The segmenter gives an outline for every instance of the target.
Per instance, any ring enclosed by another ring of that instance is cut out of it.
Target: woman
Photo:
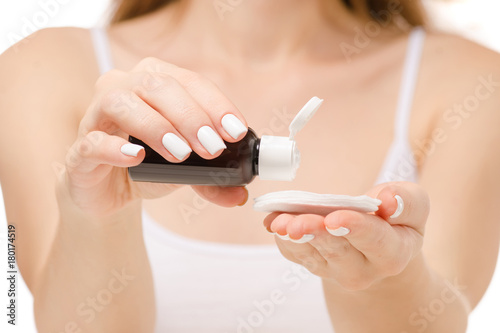
[[[108,30],[48,29],[39,32],[5,52],[0,58],[2,130],[0,173],[8,221],[16,227],[19,267],[34,297],[37,325],[40,332],[154,332],[209,332],[331,332],[330,319],[336,332],[465,332],[468,315],[482,297],[494,269],[500,234],[497,216],[500,158],[495,149],[499,143],[499,55],[458,37],[426,32],[418,27],[424,21],[417,1],[312,0],[238,1],[118,1],[116,14]],[[168,160],[177,163],[193,152],[211,160],[225,149],[221,139],[234,143],[243,137],[248,124],[260,134],[288,135],[287,124],[305,101],[316,94],[325,100],[321,109],[297,137],[303,159],[294,183],[256,181],[246,188],[192,187],[206,202],[185,186],[131,182],[125,168],[139,164],[144,157],[143,148],[128,144],[128,134],[140,138]],[[285,189],[356,195],[365,193],[383,201],[376,215],[344,210],[326,215],[273,213],[266,217],[253,211],[247,197]],[[198,135],[201,127],[208,135]]]

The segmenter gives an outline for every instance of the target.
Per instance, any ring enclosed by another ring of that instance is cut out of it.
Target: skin
[[[444,117],[450,108],[475,94],[479,76],[500,82],[499,55],[455,36],[427,34],[408,136],[414,152],[419,153],[424,142],[434,142],[433,150],[419,158],[419,184],[396,182],[372,187],[392,138],[393,119],[408,35],[385,29],[349,63],[338,46],[343,42],[353,44],[354,27],[365,25],[367,14],[357,11],[354,16],[337,2],[280,0],[277,5],[246,1],[221,21],[209,2],[185,2],[112,27],[109,32],[116,70],[100,77],[87,30],[79,29],[48,29],[39,32],[0,55],[1,158],[0,173],[8,221],[16,225],[19,267],[35,299],[35,313],[39,332],[70,331],[73,324],[85,331],[152,332],[154,319],[154,297],[151,274],[142,237],[140,212],[143,208],[164,227],[187,237],[218,242],[259,244],[276,243],[285,257],[299,263],[322,278],[329,312],[337,332],[419,332],[425,325],[426,332],[464,332],[469,312],[476,306],[489,284],[496,260],[500,232],[495,207],[500,201],[500,156],[494,153],[500,142],[499,123],[500,90],[497,85],[473,111],[462,110]],[[287,126],[278,126],[272,108],[293,114],[314,94],[326,100],[319,112],[297,138],[304,159],[296,179],[292,184],[272,184],[256,181],[247,187],[252,197],[275,190],[294,189],[323,193],[366,194],[383,200],[379,211],[373,215],[340,210],[325,216],[279,214],[263,215],[252,211],[250,203],[234,209],[225,209],[246,202],[248,195],[244,188],[220,189],[213,196],[202,186],[193,189],[213,203],[188,219],[178,211],[179,204],[192,205],[195,195],[190,187],[129,182],[124,167],[140,164],[145,152],[133,158],[119,152],[129,134],[135,134],[169,160],[176,161],[161,145],[162,134],[175,130],[203,157],[212,158],[196,140],[196,129],[209,124],[227,141],[235,141],[220,127],[220,117],[231,112],[259,133],[287,135]],[[113,272],[125,270],[131,281],[95,319],[85,322],[74,314],[80,303],[108,285]],[[411,323],[411,314],[439,299],[449,290],[455,294],[439,317],[428,313],[425,322]],[[312,232],[316,239],[304,245],[269,236],[265,229],[296,239]],[[396,207],[395,194],[402,196],[406,208],[398,218],[390,218]],[[344,237],[333,236],[325,230],[343,226],[352,231]],[[131,100],[124,108],[116,108],[116,101]],[[446,139],[436,139],[436,130],[445,132]],[[244,24],[258,19],[261,25]]]

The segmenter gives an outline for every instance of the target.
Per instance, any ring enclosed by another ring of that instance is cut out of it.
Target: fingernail
[[[282,235],[281,235],[277,233],[276,232],[276,237],[277,235],[280,239],[285,240],[290,240],[290,238],[288,234]]]
[[[231,114],[227,114],[221,119],[221,124],[224,129],[229,135],[235,139],[236,139],[241,136],[241,135],[247,131],[247,128],[235,115]]]
[[[269,234],[274,235],[276,235],[276,233],[271,231],[270,230],[266,228],[266,230]]]
[[[144,147],[136,144],[128,143],[121,146],[120,151],[124,154],[128,156],[137,157],[139,151],[144,150]]]
[[[389,217],[392,218],[396,218],[400,216],[403,211],[404,207],[404,202],[402,198],[398,195],[395,195],[394,198],[395,198],[397,202],[397,206],[396,211]]]
[[[331,234],[335,236],[336,236],[340,237],[345,236],[350,233],[350,230],[348,228],[342,227],[340,227],[336,229],[330,229],[326,228],[327,231]]]
[[[175,157],[179,160],[183,160],[186,156],[192,152],[192,149],[181,139],[177,135],[173,133],[166,133],[162,139],[162,143],[165,148]]]
[[[219,151],[226,148],[226,146],[221,138],[211,127],[207,126],[202,126],[199,130],[197,134],[198,139],[205,149],[212,155],[213,155]]]
[[[244,206],[247,202],[249,197],[249,193],[247,188],[245,187],[244,186],[245,193],[246,191],[246,196],[243,202],[237,205],[240,206]]]
[[[290,238],[290,241],[296,243],[301,244],[306,243],[314,239],[315,235],[313,234],[304,234],[301,238],[297,240]]]

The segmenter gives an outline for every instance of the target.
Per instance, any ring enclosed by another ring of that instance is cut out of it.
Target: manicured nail
[[[330,229],[326,228],[327,231],[331,234],[335,236],[336,236],[340,237],[345,236],[350,233],[350,230],[348,228],[342,227],[340,227],[336,229]]]
[[[128,156],[137,157],[139,151],[144,150],[144,147],[136,144],[128,143],[121,146],[120,151],[124,154]]]
[[[199,130],[197,134],[198,139],[205,149],[212,155],[213,155],[219,151],[226,148],[226,146],[221,138],[211,127],[207,126],[202,126]]]
[[[276,232],[276,237],[277,235],[280,239],[285,240],[290,240],[290,238],[288,234],[282,235],[281,235],[277,233]]]
[[[181,139],[177,135],[173,133],[166,133],[162,139],[162,143],[165,148],[175,157],[179,160],[183,160],[186,156],[192,152],[192,149]]]
[[[404,209],[404,202],[402,198],[398,195],[395,195],[394,198],[395,198],[397,202],[397,206],[396,211],[389,217],[392,218],[396,218],[400,216]]]
[[[266,230],[269,234],[274,235],[278,234],[275,232],[273,232],[266,228]]]
[[[290,241],[296,243],[301,244],[306,243],[314,239],[314,234],[304,234],[301,238],[297,240],[290,238]]]
[[[236,139],[242,135],[243,133],[247,132],[247,128],[237,117],[232,114],[227,114],[221,119],[221,124],[224,129],[229,135],[235,139]]]

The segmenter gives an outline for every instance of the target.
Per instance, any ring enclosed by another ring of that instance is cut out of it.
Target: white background
[[[31,22],[36,29],[51,26],[71,26],[88,27],[105,22],[103,17],[110,0],[35,0],[7,1],[0,1],[0,53],[10,46],[16,35],[21,37],[23,28],[29,26],[26,22]],[[500,0],[475,0],[449,1],[424,0],[435,25],[441,29],[458,33],[500,52]],[[500,333],[500,267],[496,273],[486,294],[479,305],[471,315],[468,333]],[[0,309],[0,332],[35,332],[32,310],[32,298],[22,279],[18,283],[18,325],[14,327],[6,324],[5,307],[7,286],[4,273],[0,273]],[[6,247],[5,231],[6,221],[2,197],[0,192],[0,256],[2,263],[0,267],[5,268],[6,262]],[[48,3],[57,4],[57,6],[41,6]]]

